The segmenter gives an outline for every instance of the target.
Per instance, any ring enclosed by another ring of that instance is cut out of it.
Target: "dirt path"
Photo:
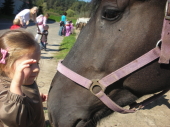
[[[169,92],[157,100],[152,103],[148,105],[143,109],[131,114],[125,114],[115,113],[109,116],[102,120],[103,121],[98,124],[98,127],[170,127],[170,99],[169,101],[170,96],[170,92]],[[139,102],[149,96],[146,96],[137,101]]]

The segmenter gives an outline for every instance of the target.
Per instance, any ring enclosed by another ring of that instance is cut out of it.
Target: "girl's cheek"
[[[26,77],[30,75],[31,71],[31,69],[29,68],[25,68],[24,71],[24,73]]]

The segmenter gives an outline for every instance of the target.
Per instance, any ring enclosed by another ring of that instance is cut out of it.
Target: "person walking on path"
[[[11,30],[4,33],[0,38],[0,50],[1,48],[0,57],[0,73],[1,71],[0,80],[0,126],[3,127],[45,127],[45,121],[43,109],[42,102],[46,100],[47,95],[41,94],[39,92],[38,87],[35,80],[38,75],[39,71],[39,63],[41,52],[38,43],[34,40],[34,36],[30,33],[23,30]]]
[[[49,26],[47,25],[45,25],[44,28],[43,32],[39,33],[40,34],[42,35],[40,41],[40,45],[42,51],[43,48],[46,52],[47,39]]]
[[[47,13],[43,16],[42,14],[37,17],[36,20],[38,24],[38,27],[40,31],[37,30],[37,34],[36,33],[35,40],[37,41],[39,37],[39,34],[38,33],[42,33],[44,29],[44,26],[48,25],[47,24],[47,19],[48,19],[50,15]]]
[[[29,20],[33,20],[37,26],[38,28],[38,25],[36,21],[37,14],[38,10],[38,7],[34,6],[36,7],[34,7],[30,9],[25,9],[18,13],[15,17],[15,19],[19,19],[20,21],[21,27],[23,28],[27,28],[28,23],[29,25]]]
[[[61,21],[60,23],[60,27],[58,35],[61,36],[65,36],[66,30],[65,26],[64,23],[65,25],[64,21]]]

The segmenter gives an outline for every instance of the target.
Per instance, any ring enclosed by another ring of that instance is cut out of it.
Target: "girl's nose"
[[[33,72],[39,72],[40,69],[38,65],[35,65],[33,69]]]

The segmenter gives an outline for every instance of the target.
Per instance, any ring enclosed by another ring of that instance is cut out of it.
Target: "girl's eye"
[[[114,9],[105,9],[103,12],[102,17],[103,19],[110,20],[111,21],[116,20],[120,18],[122,13],[120,13],[122,12]]]
[[[38,65],[39,67],[39,62],[32,64],[30,64],[30,68],[31,67],[34,65]]]

